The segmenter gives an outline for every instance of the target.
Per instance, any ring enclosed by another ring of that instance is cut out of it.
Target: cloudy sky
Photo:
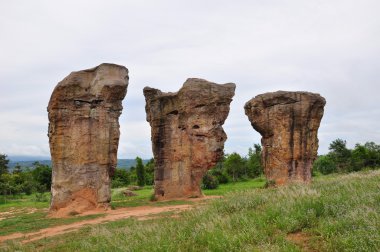
[[[123,1],[110,0],[104,1],[87,0],[65,1],[20,0],[0,2],[0,153],[15,155],[49,156],[47,129],[48,122],[46,108],[52,91],[56,84],[72,71],[90,68],[105,62],[125,65],[130,70],[130,82],[127,96],[123,103],[124,109],[120,119],[121,133],[118,158],[151,157],[150,127],[145,118],[143,87],[150,86],[166,91],[177,91],[188,77],[196,77],[219,83],[235,82],[237,87],[230,114],[224,126],[228,138],[225,148],[228,153],[235,151],[245,156],[249,147],[260,141],[260,135],[252,129],[244,113],[244,103],[258,94],[276,90],[307,91],[319,93],[326,98],[327,103],[319,132],[320,146],[319,153],[326,153],[330,142],[337,138],[346,139],[349,147],[368,141],[380,142],[380,0],[277,0],[225,1],[221,0]]]

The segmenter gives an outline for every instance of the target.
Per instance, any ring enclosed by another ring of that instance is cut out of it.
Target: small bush
[[[114,188],[118,188],[126,186],[126,184],[124,182],[117,178],[117,179],[112,180],[111,183],[111,187]]]
[[[313,173],[316,174],[316,172],[320,172],[321,174],[325,175],[333,173],[337,171],[336,165],[333,160],[329,155],[324,155],[326,156],[321,156],[314,162],[313,167]]]
[[[34,196],[34,201],[37,202],[48,202],[48,197],[43,193],[37,192]]]
[[[230,178],[226,173],[219,170],[212,170],[210,171],[213,176],[215,176],[220,184],[225,184],[229,182],[230,182]]]
[[[203,177],[202,182],[202,188],[205,189],[214,189],[218,188],[219,184],[219,182],[217,178],[210,173],[208,173]]]
[[[151,201],[157,201],[157,199],[154,193],[152,195],[151,193],[150,200]]]

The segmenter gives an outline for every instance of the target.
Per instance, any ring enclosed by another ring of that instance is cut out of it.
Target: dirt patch
[[[194,202],[200,202],[200,201],[204,202],[208,200],[214,199],[218,199],[223,197],[222,196],[214,195],[210,196],[206,196],[190,198],[173,198],[165,200],[159,200],[159,202],[168,202],[176,200],[180,200]]]
[[[63,210],[55,212],[48,217],[68,217],[70,211],[75,211],[77,216],[84,216],[98,214],[104,214],[106,215],[95,219],[79,221],[79,222],[46,228],[35,232],[27,233],[15,233],[4,236],[0,236],[0,243],[7,240],[18,239],[23,243],[27,243],[45,238],[67,233],[78,230],[86,225],[93,225],[127,218],[134,217],[138,220],[147,220],[165,217],[176,218],[180,217],[179,213],[186,210],[205,204],[208,200],[222,198],[222,196],[206,196],[198,198],[194,198],[180,199],[191,202],[195,202],[198,204],[189,204],[170,206],[146,206],[122,208],[114,210],[107,208],[96,208],[94,209],[92,204],[84,203],[89,198],[81,197],[76,197],[74,201]],[[30,213],[34,211],[34,209],[29,209]],[[80,209],[74,207],[76,206],[81,207]],[[89,209],[85,206],[93,207]],[[171,212],[171,215],[166,213]],[[80,201],[81,198],[85,200]]]
[[[288,234],[286,238],[289,241],[297,245],[302,251],[309,252],[318,252],[318,250],[315,250],[312,246],[311,248],[310,240],[311,236],[307,234],[302,232],[303,231],[298,231],[300,232],[290,233]]]
[[[94,219],[81,221],[75,223],[58,226],[42,229],[36,232],[28,233],[15,233],[10,235],[4,236],[0,236],[0,242],[3,242],[7,240],[17,239],[21,239],[21,243],[26,243],[42,239],[48,237],[50,237],[78,230],[86,225],[91,225],[123,219],[133,217],[135,217],[140,220],[146,220],[155,218],[158,214],[166,212],[172,212],[175,214],[189,209],[193,207],[192,205],[178,205],[176,206],[168,206],[158,207],[146,206],[130,208],[123,208],[115,210],[100,211],[98,210],[87,211],[86,213],[80,214],[80,216],[92,214],[97,214],[100,212],[106,213],[106,216]]]
[[[73,194],[70,201],[65,203],[63,206],[56,210],[53,210],[49,215],[49,217],[56,218],[60,218],[77,215],[93,209],[98,209],[102,212],[108,208],[108,204],[101,205],[97,203],[97,197],[96,193],[93,189],[85,188],[81,190],[74,193]]]

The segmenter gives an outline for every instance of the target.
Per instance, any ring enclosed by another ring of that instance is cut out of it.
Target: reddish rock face
[[[55,88],[50,99],[48,107],[49,123],[49,132],[48,132],[53,169],[51,211],[83,211],[101,206],[107,207],[110,200],[110,175],[117,165],[117,153],[119,138],[119,124],[118,119],[122,111],[122,101],[126,95],[128,83],[128,70],[122,66],[111,64],[102,64],[97,67],[83,71],[73,72],[58,84]]]
[[[261,142],[263,147],[262,158],[266,178],[274,181],[278,184],[283,184],[292,181],[310,182],[311,178],[312,163],[317,158],[318,142],[317,133],[324,110],[326,100],[318,94],[306,92],[292,92],[278,91],[271,93],[267,93],[256,96],[245,104],[245,112],[249,119],[253,128],[259,132],[262,136]]]
[[[202,196],[200,185],[203,176],[223,155],[224,142],[228,139],[222,127],[229,112],[229,106],[234,95],[235,85],[231,83],[222,85],[213,83],[200,79],[188,79],[178,93],[164,93],[159,90],[148,87],[144,88],[146,103],[147,120],[151,126],[152,142],[155,161],[155,195],[157,199],[165,199],[183,197],[197,197]]]

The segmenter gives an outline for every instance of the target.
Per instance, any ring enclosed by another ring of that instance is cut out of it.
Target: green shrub
[[[220,170],[214,169],[213,169],[208,172],[212,173],[210,174],[217,178],[218,182],[221,184],[225,184],[229,182],[230,182],[230,177],[224,172]]]
[[[205,189],[214,189],[218,188],[219,184],[218,179],[209,172],[203,177],[202,182],[202,188]]]
[[[317,172],[317,171],[325,175],[336,172],[337,170],[336,166],[332,158],[328,155],[321,155],[323,156],[319,156],[313,165],[313,171]]]
[[[126,184],[121,180],[117,178],[118,179],[113,179],[111,182],[111,187],[114,188],[118,188],[126,186]]]
[[[37,192],[34,196],[34,201],[37,202],[48,202],[48,198],[46,194],[39,192]]]

